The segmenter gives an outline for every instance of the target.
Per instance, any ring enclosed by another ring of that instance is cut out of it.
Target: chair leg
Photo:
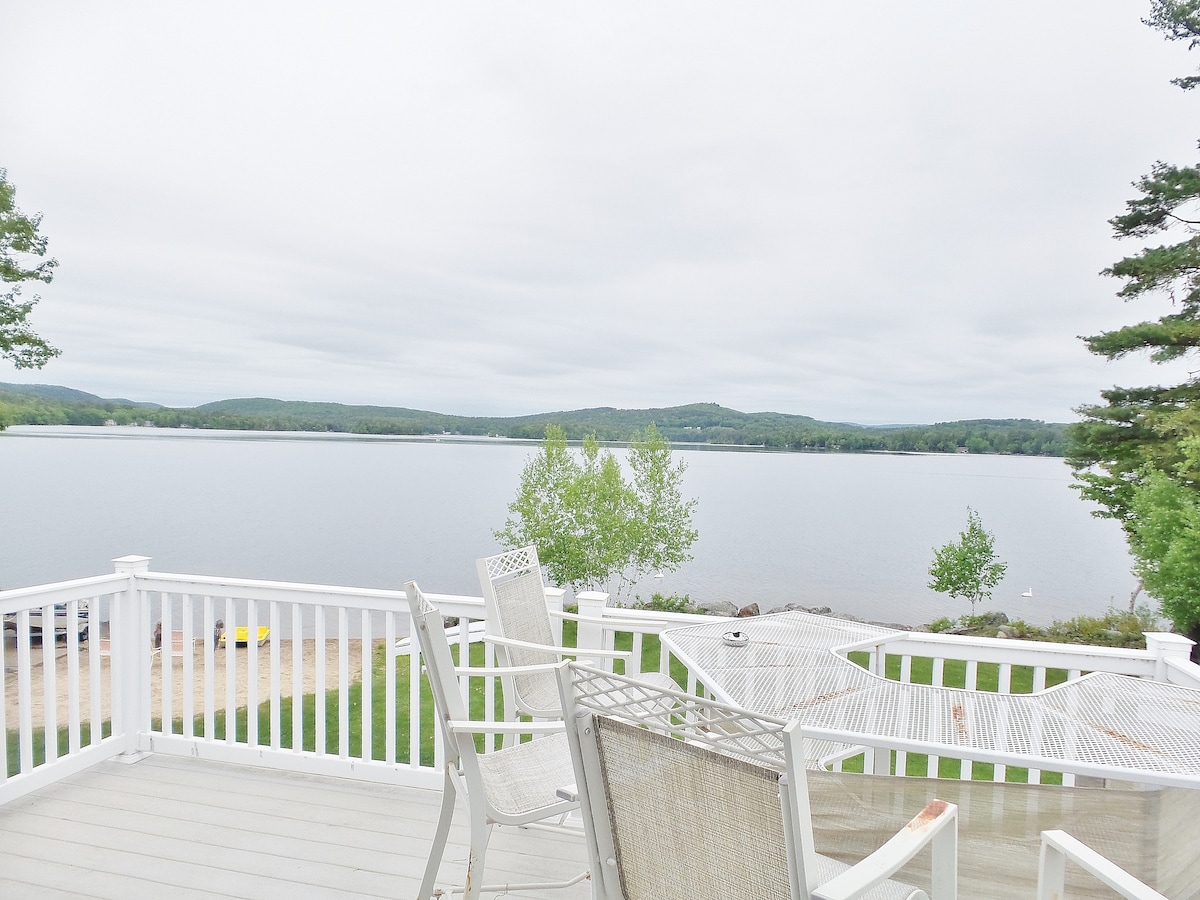
[[[470,844],[464,893],[464,900],[477,900],[483,884],[484,862],[492,828],[492,824],[488,822],[481,801],[479,808],[475,808],[475,798],[469,798],[470,810]]]
[[[441,807],[432,845],[417,900],[430,900],[444,851],[453,816],[456,799],[456,790],[449,763],[445,769],[445,774]]]

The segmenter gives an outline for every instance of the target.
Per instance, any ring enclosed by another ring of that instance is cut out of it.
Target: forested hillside
[[[365,434],[421,435],[446,433],[540,439],[549,423],[559,424],[573,441],[593,432],[602,441],[623,441],[652,422],[673,443],[755,446],[767,449],[850,452],[887,451],[996,453],[1061,456],[1065,454],[1064,425],[1024,419],[964,421],[926,425],[879,427],[823,422],[804,416],[775,413],[744,413],[712,404],[636,410],[601,408],[556,412],[510,418],[466,417],[399,407],[361,406],[255,398],[219,401],[192,408],[174,408],[104,398],[58,386],[0,384],[0,427],[13,424],[127,425],[152,424],[157,426],[270,431],[326,431]]]

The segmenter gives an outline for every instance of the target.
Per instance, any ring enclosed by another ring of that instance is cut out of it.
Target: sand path
[[[269,642],[257,648],[236,647],[234,673],[237,707],[246,706],[248,693],[248,652],[257,652],[257,699],[259,703],[268,698],[271,684],[271,646]],[[164,660],[169,660],[172,692],[172,715],[177,718],[182,714],[184,695],[183,677],[185,669],[183,655],[153,655],[151,664],[152,716],[160,716],[162,709]],[[7,636],[4,648],[4,704],[7,729],[15,728],[19,721],[19,691],[16,650],[13,637]],[[41,645],[31,646],[30,713],[35,727],[43,725],[47,682]],[[67,691],[68,653],[62,644],[55,647],[54,695],[58,725],[66,725],[71,702]],[[318,654],[315,640],[304,640],[302,644],[302,693],[315,693]],[[85,642],[79,651],[80,691],[79,701],[82,718],[88,718],[91,699],[90,648]],[[218,647],[213,655],[213,679],[216,709],[224,709],[226,694],[226,650]],[[282,694],[290,698],[293,686],[293,641],[281,639],[278,644],[281,671],[280,680]],[[201,644],[197,644],[191,656],[196,687],[193,696],[193,711],[202,714],[205,677],[205,655]],[[337,688],[340,669],[338,641],[326,641],[324,648],[324,684],[327,690]],[[110,657],[99,649],[101,668],[100,678],[102,719],[110,716]],[[352,640],[347,647],[349,683],[362,679],[362,641]]]

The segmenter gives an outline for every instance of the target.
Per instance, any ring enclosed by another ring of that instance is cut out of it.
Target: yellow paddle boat
[[[236,627],[234,630],[234,637],[235,645],[241,646],[249,644],[250,635],[249,628],[245,627]],[[265,626],[260,626],[257,628],[256,645],[261,646],[268,641],[269,635],[269,628]],[[220,646],[225,646],[228,636],[228,631],[225,631],[220,635],[219,642]]]

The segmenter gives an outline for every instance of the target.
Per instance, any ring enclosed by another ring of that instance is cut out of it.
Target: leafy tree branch
[[[28,318],[40,298],[36,295],[26,301],[20,298],[21,282],[34,281],[50,283],[57,260],[44,258],[47,251],[47,238],[40,233],[41,215],[28,216],[21,212],[15,205],[15,188],[7,179],[7,171],[0,168],[0,282],[14,286],[0,293],[0,357],[11,361],[16,368],[41,368],[61,352],[42,339],[32,328]]]

